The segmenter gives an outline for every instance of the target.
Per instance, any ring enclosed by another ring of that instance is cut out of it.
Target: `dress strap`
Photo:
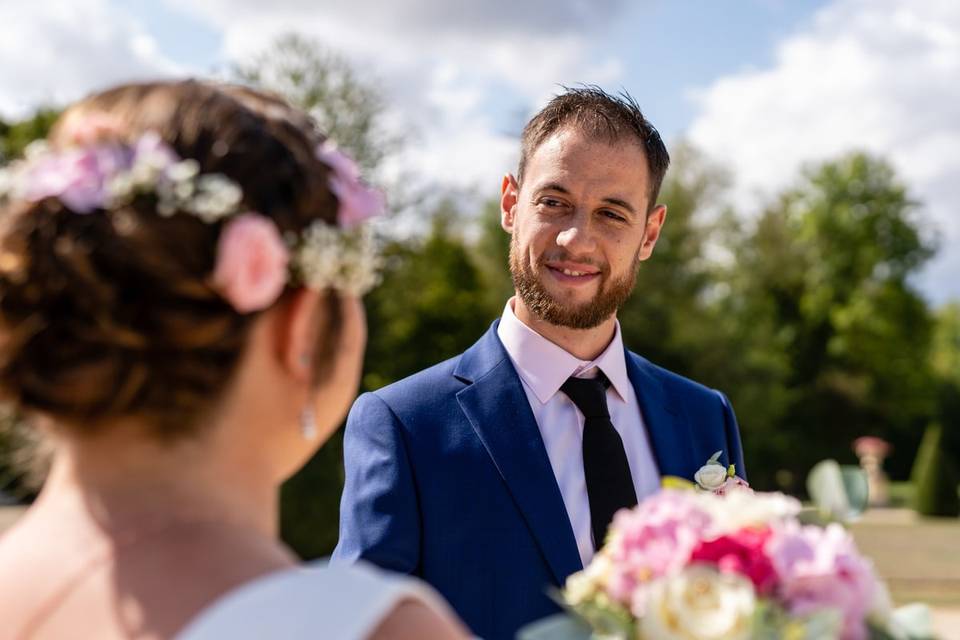
[[[324,562],[272,573],[245,584],[227,593],[202,612],[177,636],[179,640],[208,640],[226,638],[240,640],[272,637],[296,639],[317,638],[340,638],[347,640],[367,638],[402,600],[413,598],[439,611],[447,608],[433,591],[410,577],[387,573],[363,563],[349,566],[328,565]]]

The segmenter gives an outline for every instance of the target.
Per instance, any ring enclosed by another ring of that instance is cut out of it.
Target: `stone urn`
[[[853,449],[859,459],[861,467],[864,471],[867,479],[869,500],[868,504],[873,507],[889,505],[889,480],[883,469],[883,461],[892,452],[892,446],[883,439],[872,436],[864,436],[854,440]]]

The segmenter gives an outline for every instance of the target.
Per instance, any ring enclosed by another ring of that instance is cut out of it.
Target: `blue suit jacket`
[[[547,592],[562,585],[568,575],[582,568],[574,534],[539,431],[520,380],[497,335],[497,321],[483,337],[463,354],[377,391],[359,396],[350,413],[345,431],[344,452],[346,479],[342,500],[339,543],[333,555],[333,562],[365,560],[387,569],[419,576],[437,589],[478,636],[491,639],[512,638],[520,626],[559,610]],[[722,449],[724,464],[734,463],[743,474],[742,452],[736,420],[724,395],[667,371],[628,351],[626,363],[661,474],[691,478],[713,453]]]

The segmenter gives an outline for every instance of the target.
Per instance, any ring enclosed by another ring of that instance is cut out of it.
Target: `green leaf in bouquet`
[[[631,640],[636,637],[636,622],[629,610],[611,599],[605,593],[599,593],[590,599],[573,605],[565,599],[562,591],[553,588],[547,594],[567,611],[566,615],[574,618],[591,632],[585,637],[597,640]],[[558,626],[559,630],[567,628]]]
[[[695,483],[677,476],[668,476],[670,475],[661,477],[661,487],[664,489],[690,490],[694,490],[698,487]]]
[[[799,617],[790,615],[779,605],[768,600],[759,600],[756,609],[751,640],[834,640],[840,637],[842,618],[838,610],[825,609],[808,616]]]
[[[577,617],[568,613],[559,613],[537,621],[521,628],[517,634],[517,640],[590,640],[592,632],[589,625]]]
[[[705,464],[708,465],[714,464],[722,466],[719,459],[722,454],[722,450],[716,452],[709,458]]]
[[[631,640],[636,636],[635,621],[631,615],[620,607],[615,607],[602,603],[585,603],[578,606],[575,611],[593,630],[593,638],[608,640]]]
[[[802,622],[806,635],[804,636],[805,640],[812,640],[832,638],[839,638],[841,633],[843,621],[841,613],[835,609],[825,609],[815,614],[805,617]]]

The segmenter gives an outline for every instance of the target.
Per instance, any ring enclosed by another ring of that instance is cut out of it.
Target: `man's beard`
[[[548,292],[522,255],[515,234],[511,239],[509,264],[513,282],[518,295],[528,309],[539,318],[551,324],[576,329],[590,329],[600,325],[618,310],[630,296],[636,281],[639,263],[639,250],[635,257],[631,268],[626,275],[618,279],[610,279],[608,268],[601,270],[599,288],[593,299],[585,303],[575,306],[556,299]],[[547,269],[542,256],[538,259],[537,267],[541,270]],[[556,259],[563,260],[568,257],[559,254]]]

